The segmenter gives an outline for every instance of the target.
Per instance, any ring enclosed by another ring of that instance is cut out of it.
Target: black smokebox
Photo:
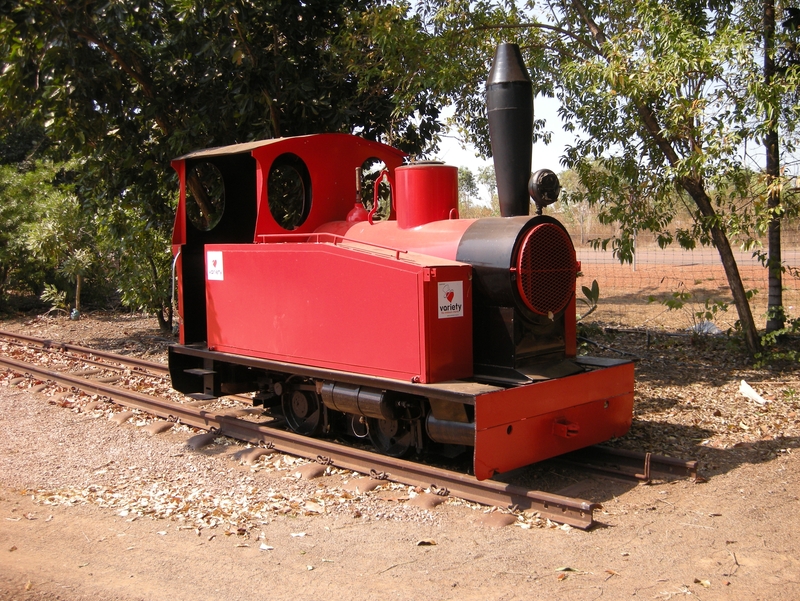
[[[501,215],[505,217],[529,214],[530,201],[528,190],[532,156],[533,110],[533,98],[532,83],[517,45],[505,43],[498,46],[487,82],[487,102],[489,129]]]

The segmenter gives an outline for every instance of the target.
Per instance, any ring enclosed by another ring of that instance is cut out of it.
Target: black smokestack
[[[498,46],[487,83],[487,101],[489,129],[501,215],[505,217],[529,214],[530,201],[528,191],[532,154],[533,112],[533,100],[532,83],[517,45],[505,43]]]

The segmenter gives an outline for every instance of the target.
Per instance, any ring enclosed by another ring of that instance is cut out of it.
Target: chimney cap
[[[526,68],[518,45],[511,43],[503,43],[497,47],[492,67],[489,74],[487,82],[487,87],[495,84],[519,82],[531,83],[531,79]]]

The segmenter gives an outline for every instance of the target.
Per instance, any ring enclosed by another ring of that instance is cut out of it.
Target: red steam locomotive
[[[540,210],[559,195],[558,178],[551,172],[531,173],[532,85],[516,45],[501,45],[486,88],[502,218],[459,219],[456,168],[433,162],[406,163],[405,154],[391,147],[345,134],[324,134],[261,141],[193,152],[172,162],[180,178],[180,199],[173,237],[181,343],[170,348],[169,365],[174,389],[199,398],[254,391],[254,403],[281,411],[292,431],[311,436],[339,434],[369,439],[379,452],[395,456],[431,448],[451,452],[473,448],[474,474],[479,479],[623,435],[631,426],[633,398],[633,363],[576,355],[575,288],[579,264],[565,227]],[[361,201],[367,187],[374,202],[368,213]],[[531,195],[538,206],[537,216],[528,216]]]

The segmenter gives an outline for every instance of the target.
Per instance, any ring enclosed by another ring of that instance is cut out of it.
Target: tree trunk
[[[76,288],[75,307],[76,311],[80,314],[81,306],[80,302],[82,283],[82,275],[77,273],[76,278]]]
[[[159,311],[156,312],[159,328],[163,332],[171,334],[172,330],[173,312],[171,304],[166,303]]]
[[[10,268],[6,265],[0,265],[0,300],[5,296],[5,289],[8,282],[8,276],[10,272]]]
[[[782,271],[780,218],[777,210],[780,205],[780,187],[777,182],[780,175],[779,139],[777,120],[778,107],[767,110],[766,118],[768,129],[765,138],[766,162],[765,167],[768,190],[768,208],[771,214],[768,226],[768,313],[766,325],[766,332],[772,332],[783,328],[785,320],[783,311],[782,290]],[[775,18],[774,0],[764,0],[763,26],[764,30],[764,85],[769,88],[775,73],[774,52]]]
[[[724,231],[717,223],[717,216],[710,199],[704,189],[701,181],[695,179],[683,178],[680,183],[692,198],[704,217],[708,218],[712,224],[710,228],[712,239],[721,259],[737,311],[748,351],[752,355],[760,350],[761,344],[752,314],[749,302],[730,243]]]

